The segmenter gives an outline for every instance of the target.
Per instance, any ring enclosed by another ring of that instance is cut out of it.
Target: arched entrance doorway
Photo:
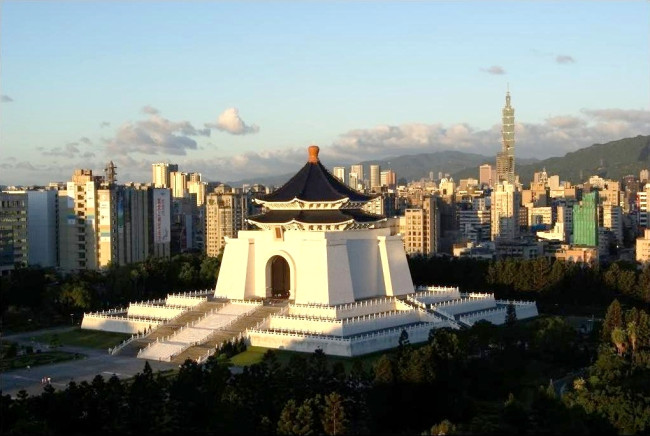
[[[289,263],[287,261],[284,257],[277,255],[270,259],[267,266],[270,277],[268,275],[268,286],[270,289],[270,297],[275,298],[289,298],[291,286],[291,275]]]

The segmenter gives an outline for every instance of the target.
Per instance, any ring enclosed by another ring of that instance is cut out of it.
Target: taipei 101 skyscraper
[[[502,111],[502,149],[497,155],[496,162],[497,180],[500,184],[503,181],[513,184],[515,183],[515,168],[514,149],[515,145],[514,132],[515,128],[514,121],[514,109],[510,104],[511,97],[508,89],[506,96],[506,104]]]

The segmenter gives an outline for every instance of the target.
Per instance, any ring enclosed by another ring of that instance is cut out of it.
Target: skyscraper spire
[[[502,150],[497,155],[497,178],[498,182],[506,181],[514,184],[515,180],[515,171],[514,148],[515,144],[514,131],[515,127],[514,122],[514,109],[511,105],[511,99],[508,84],[508,90],[506,94],[506,103],[502,111]]]

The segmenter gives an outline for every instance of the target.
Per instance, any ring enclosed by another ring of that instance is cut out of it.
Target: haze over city
[[[201,172],[206,180],[230,181],[295,171],[304,161],[304,148],[311,143],[319,144],[323,161],[330,165],[440,150],[459,150],[493,156],[500,147],[500,111],[508,85],[517,111],[517,157],[546,158],[594,144],[650,132],[649,2],[313,2],[301,3],[155,2],[3,2],[0,24],[1,76],[0,158],[1,184],[39,184],[67,180],[75,168],[103,169],[109,159],[117,164],[120,181],[150,181],[152,162],[171,161],[190,171]]]

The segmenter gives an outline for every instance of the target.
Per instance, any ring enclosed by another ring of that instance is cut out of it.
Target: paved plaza
[[[114,356],[108,354],[107,350],[100,350],[89,348],[63,346],[57,348],[57,350],[75,353],[85,357],[60,363],[38,366],[28,369],[19,369],[0,373],[0,388],[3,395],[10,395],[15,398],[16,394],[23,389],[30,395],[39,395],[43,390],[42,377],[49,377],[52,385],[55,389],[64,389],[70,381],[80,382],[85,381],[90,382],[98,374],[107,379],[114,374],[121,379],[129,378],[142,371],[144,367],[145,361],[134,357]],[[34,345],[29,339],[44,333],[69,330],[70,328],[40,331],[7,336],[3,336],[3,339],[26,345]],[[177,364],[165,362],[148,361],[154,372],[175,368]]]

